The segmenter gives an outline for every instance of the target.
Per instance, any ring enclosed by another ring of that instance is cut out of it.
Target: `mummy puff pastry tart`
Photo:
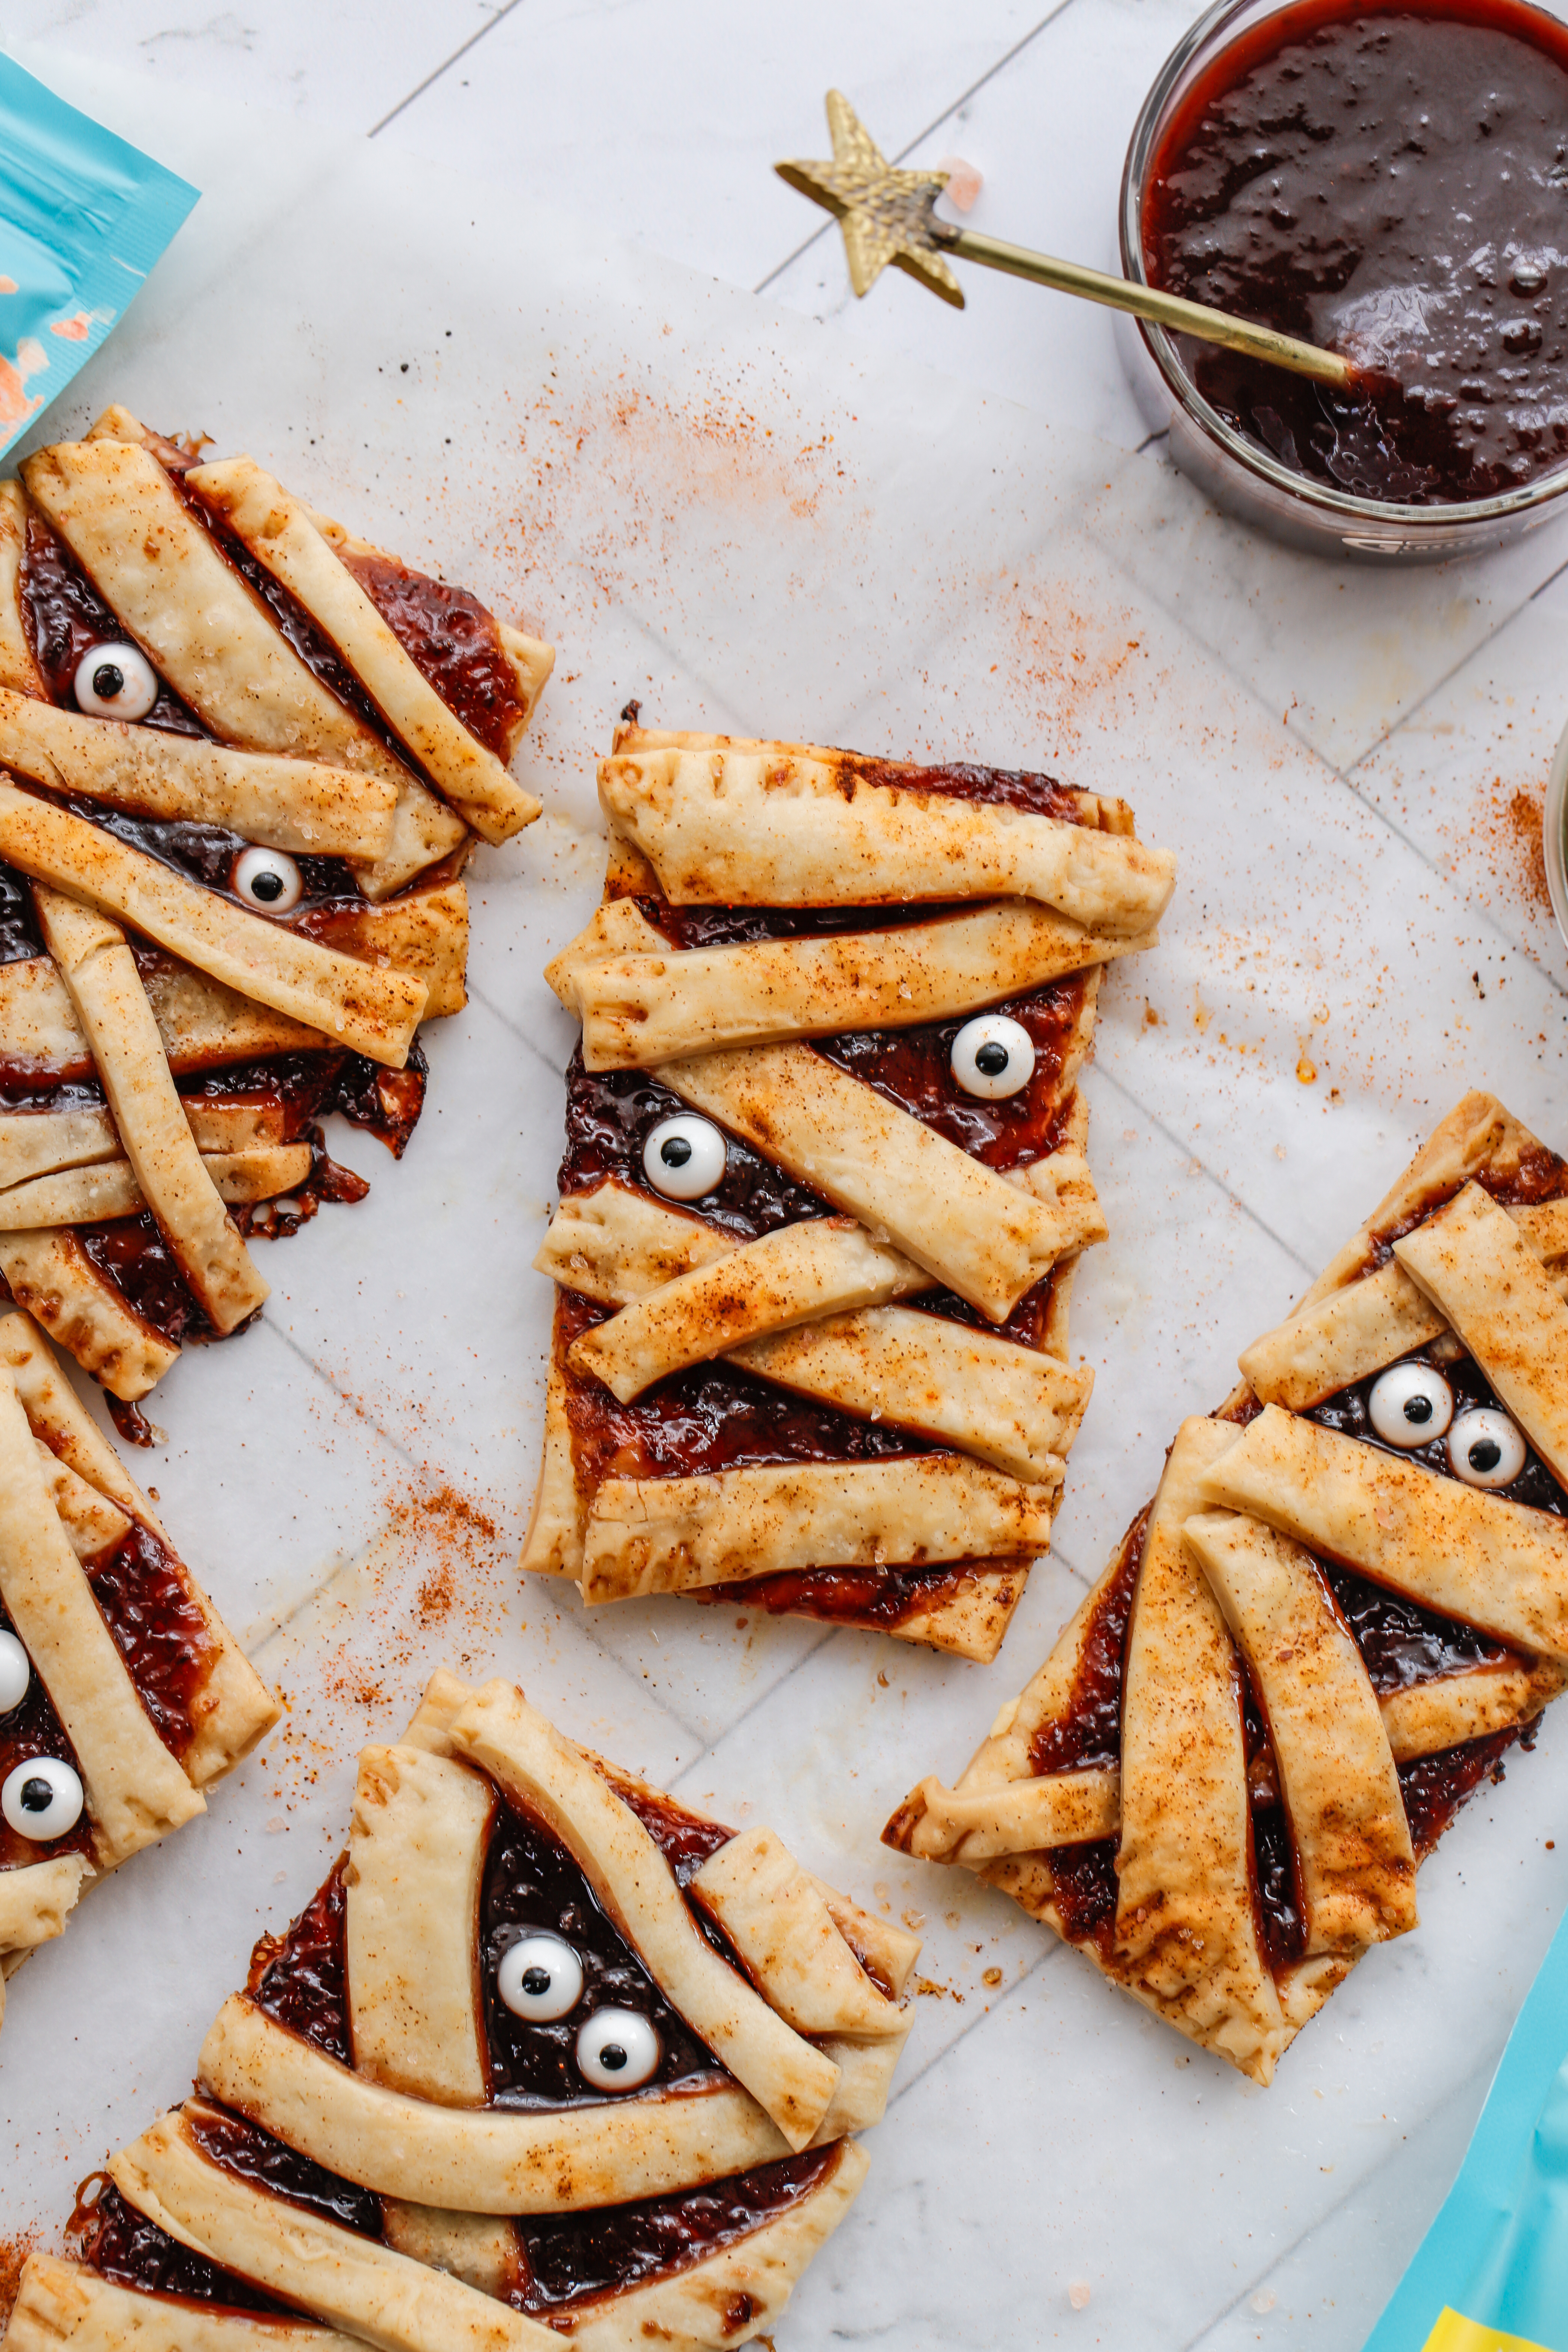
[[[960,1864],[1004,1889],[1177,2029],[1267,2084],[1280,2053],[1371,1946],[1416,1927],[1415,1873],[1456,1812],[1568,1680],[1568,1167],[1486,1095],[1469,1095],[1440,1126],[1383,1203],[1282,1324],[1244,1351],[1241,1385],[1215,1416],[1189,1418],[1176,1434],[1158,1491],[1021,1697],[1009,1704],[954,1789],[928,1779],[888,1824],[885,1842],[921,1857]]]
[[[60,1934],[86,1886],[205,1810],[204,1790],[234,1767],[276,1721],[279,1709],[172,1548],[155,1513],[65,1380],[44,1334],[23,1311],[0,1308],[0,2017],[5,1981],[37,1947]]]
[[[247,1991],[227,2000],[201,2049],[196,2094],[113,2158],[73,2218],[74,2263],[35,2255],[25,2269],[7,2340],[11,2352],[106,2352],[132,2341],[143,2352],[374,2345],[384,2352],[619,2352],[738,2346],[772,2326],[802,2271],[847,2212],[868,2163],[855,2133],[879,2121],[910,2022],[900,1999],[920,1945],[810,1876],[766,1828],[732,1833],[574,1746],[503,1681],[473,1689],[440,1672],[403,1742],[362,1752],[348,1852],[293,1927],[257,1946]]]
[[[536,1264],[558,1283],[543,1466],[523,1567],[574,1579],[588,1603],[677,1591],[868,1626],[974,1658],[992,1657],[1049,1528],[1090,1381],[1067,1360],[1067,1300],[1079,1252],[1106,1234],[1086,1160],[1087,1111],[1078,1089],[1105,961],[1150,942],[1173,883],[1173,859],[1136,840],[1127,806],[1040,777],[974,767],[921,768],[797,746],[643,730],[629,713],[599,780],[612,839],[604,905],[545,975],[584,1030],[570,1072],[561,1204]]]
[[[321,1199],[357,1200],[367,1187],[325,1157],[317,1118],[335,1108],[401,1152],[420,1113],[426,1081],[417,1024],[463,1006],[468,908],[461,871],[475,837],[499,844],[541,812],[507,770],[552,663],[551,650],[500,623],[470,595],[416,572],[303,505],[250,457],[210,461],[114,408],[81,441],[39,450],[0,491],[0,1277],[121,1406],[145,1395],[189,1339],[226,1336],[251,1318],[268,1294],[246,1239],[292,1232]]]

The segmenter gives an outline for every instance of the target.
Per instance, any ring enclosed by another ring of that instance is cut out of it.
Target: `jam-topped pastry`
[[[927,1779],[888,1824],[885,1842],[920,1857],[961,1864],[1006,1891],[1176,2028],[1266,2084],[1280,2053],[1371,1946],[1416,1927],[1415,1872],[1460,1807],[1568,1678],[1568,1168],[1487,1095],[1470,1094],[1440,1126],[1373,1216],[1284,1321],[1241,1355],[1243,1382],[1217,1414],[1181,1425],[1156,1495],[1026,1690],[1009,1706],[954,1788]]]
[[[472,1688],[440,1672],[401,1743],[363,1750],[347,1852],[300,1919],[256,1946],[247,1990],[227,2000],[200,2049],[195,2092],[87,2183],[70,2226],[73,2262],[34,2253],[26,2265],[6,2341],[15,2352],[56,2352],[62,2342],[266,2347],[280,2341],[363,2342],[403,2352],[546,2352],[580,2338],[585,2352],[643,2352],[649,2344],[730,2347],[766,2334],[817,2248],[841,2221],[868,2168],[856,2134],[879,2121],[910,2021],[901,1999],[920,1943],[815,1879],[766,1828],[734,1833],[572,1744],[504,1681]]]
[[[1288,469],[1368,500],[1426,506],[1497,499],[1568,465],[1568,259],[1561,227],[1568,175],[1568,30],[1556,16],[1517,0],[1393,0],[1352,8],[1340,0],[1297,0],[1256,22],[1219,52],[1179,100],[1149,169],[1142,224],[1144,266],[1151,284],[1348,354],[1363,371],[1353,391],[1335,391],[1248,357],[1179,338],[1184,362],[1198,391],[1231,425]]]
[[[426,1089],[419,1023],[462,1008],[468,931],[464,866],[475,837],[500,844],[541,813],[508,771],[553,657],[458,590],[411,570],[305,506],[249,457],[211,461],[110,408],[82,442],[41,449],[0,490],[0,1281],[110,1393],[128,1435],[140,1426],[132,1408],[191,1340],[241,1328],[268,1296],[247,1241],[292,1232],[324,1201],[355,1201],[369,1188],[326,1156],[319,1119],[335,1109],[403,1152]]]
[[[204,1790],[234,1768],[277,1719],[279,1709],[174,1551],[149,1500],[134,1484],[64,1377],[41,1329],[18,1308],[0,1308],[0,2018],[5,2014],[5,1981],[37,1946],[59,1935],[87,1884],[205,1811]]]
[[[543,1466],[523,1568],[574,1578],[587,1603],[674,1592],[870,1627],[976,1659],[993,1656],[1050,1527],[1092,1376],[1067,1361],[1068,1296],[1079,1252],[1106,1235],[1085,1155],[1087,1110],[1078,1088],[1106,961],[1151,942],[1173,884],[1173,859],[1138,842],[1127,806],[1035,775],[972,766],[923,768],[809,747],[643,730],[630,713],[599,776],[611,841],[604,905],[545,976],[584,1030],[570,1072],[560,1205],[536,1264],[558,1283]]]

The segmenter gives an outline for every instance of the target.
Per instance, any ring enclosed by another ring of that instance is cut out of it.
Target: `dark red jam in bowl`
[[[1300,0],[1252,24],[1194,78],[1160,134],[1146,179],[1142,225],[1145,273],[1154,285],[1346,353],[1366,374],[1344,394],[1236,353],[1178,338],[1183,363],[1199,393],[1241,436],[1290,471],[1373,502],[1435,507],[1505,497],[1568,465],[1568,26],[1520,0],[1424,0],[1422,6],[1347,9],[1328,0]]]

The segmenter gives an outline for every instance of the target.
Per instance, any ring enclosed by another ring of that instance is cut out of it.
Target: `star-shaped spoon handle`
[[[852,288],[862,298],[887,266],[898,267],[953,307],[963,307],[963,291],[946,257],[953,256],[1123,310],[1175,331],[1248,354],[1343,390],[1355,384],[1358,372],[1349,359],[1265,327],[1131,280],[1057,258],[939,220],[932,208],[948,173],[905,170],[887,163],[842,92],[827,94],[826,109],[834,152],[831,162],[783,161],[774,167],[782,179],[838,217],[843,231]]]

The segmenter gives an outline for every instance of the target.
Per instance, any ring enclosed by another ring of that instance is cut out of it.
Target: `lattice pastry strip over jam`
[[[955,1787],[927,1778],[887,1825],[885,1842],[916,1855],[963,1865],[1004,1889],[1177,2029],[1267,2084],[1282,2051],[1370,1947],[1416,1927],[1415,1872],[1463,1802],[1568,1680],[1568,1167],[1488,1096],[1472,1093],[1444,1120],[1378,1209],[1286,1319],[1241,1355],[1242,1383],[1215,1415],[1182,1423],[1155,1496],[1029,1686],[1007,1706]]]
[[[553,659],[550,648],[501,624],[468,593],[420,574],[308,508],[248,457],[211,462],[111,407],[83,440],[38,451],[0,491],[0,1281],[119,1402],[121,1427],[188,1339],[228,1335],[258,1311],[268,1293],[247,1244],[293,1230],[324,1201],[362,1198],[364,1181],[326,1158],[318,1118],[336,1108],[401,1152],[422,1109],[426,1075],[418,1024],[462,1009],[468,925],[463,868],[474,835],[499,844],[541,813],[509,769]]]
[[[438,1672],[403,1741],[363,1751],[347,1852],[300,1919],[257,1946],[247,1990],[226,2002],[200,2051],[196,2095],[115,2157],[72,2218],[73,2262],[31,2257],[9,2327],[13,2352],[125,2343],[172,2352],[195,2340],[269,2347],[291,2316],[310,2345],[371,2343],[385,2352],[546,2352],[565,2338],[591,2352],[736,2346],[771,2330],[804,2267],[845,2215],[868,2165],[856,2134],[879,2120],[910,2021],[901,2000],[920,1944],[810,1875],[768,1829],[732,1832],[572,1744],[503,1681],[474,1688]]]
[[[611,840],[605,902],[546,975],[584,1031],[570,1075],[561,1204],[537,1263],[558,1285],[542,1473],[523,1567],[574,1579],[588,1603],[676,1591],[863,1625],[980,1659],[994,1655],[1050,1525],[1090,1381],[1067,1360],[1067,1304],[1077,1255],[1106,1233],[1086,1160],[1087,1110],[1079,1088],[1105,962],[1151,941],[1173,881],[1171,857],[1137,841],[1126,806],[1032,775],[971,767],[919,768],[807,747],[648,732],[627,718],[599,778]]]
[[[0,1308],[0,2018],[5,2014],[5,1981],[37,1946],[59,1935],[86,1885],[205,1811],[204,1790],[237,1765],[278,1718],[278,1706],[173,1549],[159,1519],[66,1381],[41,1329],[18,1308]]]

